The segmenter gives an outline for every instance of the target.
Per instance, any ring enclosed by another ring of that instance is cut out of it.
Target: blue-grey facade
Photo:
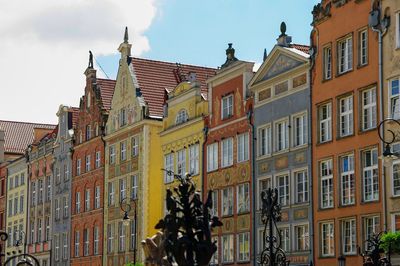
[[[58,134],[54,146],[54,160],[53,171],[54,173],[52,195],[52,248],[51,265],[59,266],[70,265],[70,248],[71,206],[71,188],[72,147],[73,149],[72,134],[74,110],[75,109],[61,105],[57,114],[58,118]]]
[[[294,45],[287,43],[286,35],[282,34],[270,54],[264,58],[264,62],[255,75],[249,85],[254,97],[254,129],[256,141],[254,143],[255,159],[254,163],[255,171],[255,208],[256,212],[254,222],[256,254],[260,254],[263,249],[263,226],[260,215],[260,195],[262,191],[270,187],[278,189],[278,199],[282,207],[282,221],[278,223],[282,238],[281,239],[282,246],[291,265],[308,265],[312,259],[312,201],[311,180],[312,166],[310,116],[310,94],[309,59],[306,46]]]

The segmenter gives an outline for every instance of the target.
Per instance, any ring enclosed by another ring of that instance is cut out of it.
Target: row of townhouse
[[[283,23],[276,44],[268,55],[264,53],[263,63],[257,71],[252,71],[255,64],[237,59],[231,43],[226,51],[226,61],[217,69],[158,61],[132,57],[127,29],[118,50],[121,56],[116,80],[99,79],[90,63],[85,72],[86,86],[78,108],[61,106],[57,113],[58,125],[23,124],[33,134],[14,151],[9,150],[0,169],[0,226],[10,234],[5,250],[10,255],[22,248],[38,257],[43,265],[122,265],[133,260],[144,261],[144,254],[139,245],[140,241],[156,232],[154,226],[165,213],[165,190],[178,184],[166,171],[182,174],[189,173],[204,196],[212,189],[213,214],[220,217],[224,225],[211,233],[219,248],[211,260],[213,265],[254,265],[264,247],[264,226],[261,220],[260,192],[271,187],[278,189],[278,200],[282,208],[282,221],[278,223],[282,247],[293,265],[336,265],[343,256],[348,264],[361,265],[362,259],[358,252],[371,234],[386,230],[399,230],[400,161],[385,166],[378,159],[383,152],[378,136],[378,124],[385,117],[399,118],[400,5],[396,1],[340,0],[325,0],[314,7],[310,46],[293,44]],[[9,142],[18,123],[0,120],[0,144]],[[122,220],[124,213],[120,206],[129,203],[133,208],[126,214],[131,218],[127,226]],[[392,150],[399,150],[396,143]]]

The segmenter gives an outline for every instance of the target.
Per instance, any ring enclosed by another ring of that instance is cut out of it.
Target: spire
[[[128,28],[126,25],[125,29],[124,38],[124,43],[128,43],[129,38],[128,35]]]
[[[263,56],[263,60],[264,62],[267,58],[267,51],[265,47]]]
[[[226,50],[226,59],[225,63],[220,67],[222,68],[227,67],[229,65],[233,62],[238,61],[238,60],[235,56],[235,50],[232,46],[232,43],[228,43],[228,48]]]

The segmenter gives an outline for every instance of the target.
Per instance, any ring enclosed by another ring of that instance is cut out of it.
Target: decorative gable
[[[264,75],[259,81],[261,81],[266,80],[279,75],[292,69],[304,63],[302,62],[294,59],[286,55],[282,54],[280,54],[268,69]]]

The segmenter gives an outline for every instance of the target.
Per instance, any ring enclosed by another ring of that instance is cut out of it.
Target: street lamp
[[[345,256],[341,255],[338,257],[338,265],[341,266],[345,266],[346,259]]]
[[[134,209],[134,215],[133,219],[134,223],[134,233],[135,237],[134,250],[133,248],[134,254],[134,265],[136,265],[136,261],[137,257],[136,258],[137,248],[137,211],[136,198],[134,198],[126,197],[121,200],[120,204],[120,208],[123,212],[124,214],[122,220],[124,226],[129,226],[131,220],[129,216],[129,212],[133,209]]]
[[[3,250],[3,245],[0,245],[0,265],[7,265],[11,265],[13,261],[14,262],[17,261],[17,265],[19,265],[40,266],[39,260],[37,258],[30,254],[23,252],[20,249],[18,253],[15,251],[10,254],[6,254],[9,256],[5,261],[4,264],[2,264],[2,260],[6,255]],[[0,240],[4,242],[8,239],[9,235],[8,233],[4,231],[0,231]],[[20,239],[15,242],[15,246],[19,246],[21,243],[23,238],[26,236],[24,232],[21,229],[20,234]],[[24,242],[24,246],[25,248],[25,244]]]
[[[384,149],[381,159],[382,157],[384,161],[384,165],[388,167],[392,164],[393,160],[397,159],[400,157],[400,153],[398,152],[394,152],[393,153],[391,145],[400,139],[399,132],[400,134],[400,122],[394,119],[390,118],[387,118],[380,122],[378,130],[378,135],[380,139],[384,144]],[[399,131],[398,129],[396,133],[392,128],[388,128],[387,127],[386,132],[390,134],[385,134],[385,124],[390,125],[390,124],[395,125],[399,127]]]

